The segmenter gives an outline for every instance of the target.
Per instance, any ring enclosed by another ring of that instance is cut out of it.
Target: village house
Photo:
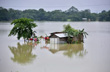
[[[67,43],[68,39],[68,37],[67,33],[63,32],[55,32],[51,33],[52,34],[48,37],[50,38],[50,43]],[[71,36],[71,37],[74,41],[78,41],[83,42],[83,35],[79,35],[79,37],[77,37]]]
[[[50,43],[67,43],[67,37],[66,33],[62,32],[55,32],[51,33],[51,34],[49,38],[50,38]]]

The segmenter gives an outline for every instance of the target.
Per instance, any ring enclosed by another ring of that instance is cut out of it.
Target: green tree
[[[10,17],[9,18],[9,13],[7,9],[0,7],[0,21],[9,21]]]
[[[107,13],[108,15],[106,17],[106,21],[110,21],[110,9]]]
[[[37,17],[39,18],[37,19],[41,21],[42,19],[42,21],[45,20],[45,15],[46,11],[45,10],[41,8],[40,10],[39,8],[38,15]]]
[[[73,28],[68,24],[69,25],[64,25],[64,31],[62,32],[66,32],[68,37],[68,43],[72,43],[72,41],[73,41],[71,37],[76,36],[77,36],[77,32],[78,34],[77,30],[76,30]]]
[[[76,41],[83,42],[83,38],[82,40],[83,36],[87,37],[85,36],[88,35],[84,30],[85,29],[79,30],[77,30],[73,28],[68,24],[69,25],[64,25],[64,31],[63,32],[67,33],[68,39],[68,43],[73,43],[73,41]],[[74,38],[73,39],[73,37],[74,37]],[[75,39],[77,40],[74,40]]]
[[[66,11],[67,12],[69,13],[78,12],[78,9],[73,6]]]
[[[107,12],[104,10],[100,13],[99,14],[99,21],[106,21]]]
[[[11,21],[15,19],[24,18],[28,18],[39,21],[83,21],[83,18],[85,18],[89,21],[97,21],[95,20],[104,21],[110,21],[110,10],[108,11],[103,10],[102,12],[98,13],[90,13],[92,12],[88,9],[83,10],[79,11],[76,7],[73,6],[68,9],[69,10],[64,11],[60,10],[48,11],[48,12],[41,8],[42,9],[37,10],[33,9],[29,9],[21,11],[22,10],[17,10],[11,9],[13,8],[8,9],[1,7],[0,8],[0,21],[7,21],[11,20]]]
[[[15,10],[11,8],[7,11],[9,11],[10,20],[18,19],[21,18],[21,13],[23,12],[19,10]]]
[[[99,21],[110,21],[110,9],[108,12],[104,10],[100,13],[99,14]]]
[[[30,38],[32,36],[33,32],[32,28],[35,28],[37,26],[33,21],[32,19],[22,18],[18,19],[16,19],[12,21],[11,26],[13,23],[14,26],[11,31],[10,30],[9,36],[14,35],[14,36],[17,35],[17,39],[19,40],[22,36],[24,40]]]

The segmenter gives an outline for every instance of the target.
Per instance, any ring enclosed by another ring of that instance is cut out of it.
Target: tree
[[[100,13],[99,14],[99,21],[110,21],[110,9],[108,12],[104,10]]]
[[[84,18],[86,18],[86,20],[91,21],[97,21],[95,20],[104,21],[110,21],[110,10],[108,11],[103,10],[102,12],[98,13],[90,13],[92,12],[88,9],[83,10],[79,11],[76,7],[73,6],[71,7],[67,10],[66,11],[58,10],[50,11],[46,11],[43,9],[42,8],[38,10],[34,9],[29,9],[21,11],[22,10],[17,10],[11,9],[13,8],[8,9],[1,7],[0,8],[0,21],[11,21],[15,19],[24,18],[28,18],[39,21],[83,21]]]
[[[106,21],[110,21],[110,10],[106,13],[108,14],[106,18]]]
[[[72,41],[73,41],[71,37],[76,36],[77,36],[77,30],[76,30],[73,28],[68,24],[69,25],[64,25],[64,31],[62,32],[66,32],[68,37],[68,43],[72,43]]]
[[[66,11],[67,12],[69,13],[78,12],[78,9],[73,6]]]
[[[78,42],[79,41],[79,42],[83,42],[83,39],[82,39],[84,35],[86,37],[86,35],[89,35],[84,31],[84,29],[81,30],[77,30],[73,28],[68,24],[68,25],[64,25],[64,31],[63,32],[65,32],[67,35],[68,36],[68,43],[73,43],[74,39],[72,37],[76,38]],[[76,41],[76,40],[75,40]]]
[[[91,11],[88,9],[85,10],[80,12],[81,14],[82,19],[83,18],[87,18],[87,20],[93,20],[91,18],[92,16]]]
[[[21,18],[22,11],[19,10],[15,10],[11,8],[7,11],[9,11],[10,20],[18,19]]]
[[[13,36],[17,35],[17,37],[18,41],[22,36],[24,40],[30,38],[32,36],[33,32],[32,28],[35,28],[37,26],[35,23],[34,24],[32,19],[23,18],[19,18],[21,19],[16,19],[11,22],[11,26],[13,23],[14,26],[10,32],[8,36],[15,35]]]
[[[39,8],[38,16],[38,20],[45,20],[45,15],[46,11],[45,10],[41,8],[40,10]]]
[[[0,21],[9,21],[10,17],[9,18],[9,13],[7,9],[0,7]]]

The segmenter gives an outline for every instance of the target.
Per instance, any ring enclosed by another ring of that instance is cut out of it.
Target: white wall
[[[50,38],[50,44],[54,44],[55,42],[55,44],[59,43],[59,38]]]

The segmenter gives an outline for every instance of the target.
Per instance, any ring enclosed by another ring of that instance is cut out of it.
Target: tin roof
[[[64,32],[53,32],[55,33],[50,33],[52,34],[48,37],[53,38],[57,38],[54,36],[56,36],[60,38],[68,37],[68,34]],[[71,37],[73,37],[72,35]]]
[[[67,34],[68,33],[61,33],[59,34],[55,34],[56,36],[61,37],[68,37]]]

